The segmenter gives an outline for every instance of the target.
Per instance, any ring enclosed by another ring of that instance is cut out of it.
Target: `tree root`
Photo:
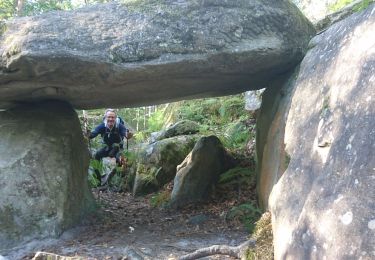
[[[240,259],[245,256],[247,249],[255,247],[255,240],[247,240],[247,241],[243,243],[238,246],[218,245],[214,245],[209,247],[199,249],[192,253],[187,254],[178,258],[178,260],[192,260],[197,259],[208,256],[217,254],[226,255]]]

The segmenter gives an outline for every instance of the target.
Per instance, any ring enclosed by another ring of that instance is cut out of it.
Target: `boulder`
[[[137,166],[135,179],[133,187],[133,195],[144,195],[158,190],[165,184],[171,181],[175,177],[177,165],[181,163],[187,155],[193,148],[199,136],[195,135],[185,135],[183,136],[178,136],[165,139],[146,146],[144,147],[138,152],[136,160]]]
[[[171,196],[171,206],[178,208],[190,203],[197,202],[206,199],[211,189],[217,182],[220,175],[228,169],[228,159],[225,150],[220,141],[216,136],[209,136],[207,137],[203,137],[199,139],[193,149],[181,164],[177,166],[177,171]]]
[[[375,216],[373,212],[375,208],[374,172],[375,158],[374,154],[375,142],[375,102],[373,102],[375,85],[375,5],[371,4],[365,11],[354,14],[330,27],[311,41],[309,50],[300,67],[295,83],[291,82],[290,89],[278,95],[286,98],[276,112],[274,121],[280,120],[280,126],[285,128],[285,134],[268,134],[268,138],[280,138],[275,144],[276,149],[284,152],[284,156],[279,153],[279,159],[275,160],[271,157],[264,157],[268,153],[263,152],[263,167],[266,162],[272,165],[269,178],[275,178],[277,183],[273,188],[268,202],[272,217],[274,239],[275,259],[374,259],[375,237]],[[265,143],[273,141],[267,138]],[[285,171],[279,171],[284,167]]]
[[[154,133],[150,136],[152,137],[150,143],[155,143],[153,142],[159,141],[163,139],[181,135],[184,135],[195,134],[199,132],[199,124],[193,121],[187,120],[184,120],[177,122],[171,126],[166,129],[159,132]]]
[[[63,231],[79,222],[85,214],[94,208],[94,202],[88,188],[87,174],[89,159],[87,147],[83,140],[80,125],[77,114],[68,104],[59,102],[47,102],[37,105],[23,105],[7,111],[0,112],[0,182],[1,186],[0,193],[0,249],[2,253],[14,246],[30,239],[57,236]]]
[[[104,107],[129,107],[202,97],[227,95],[265,87],[270,81],[299,63],[305,54],[308,42],[315,32],[311,24],[301,13],[296,6],[286,0],[274,1],[257,0],[251,1],[191,0],[166,0],[162,1],[133,1],[127,4],[113,3],[95,5],[68,12],[56,11],[32,17],[23,17],[10,20],[0,26],[0,108],[10,107],[21,101],[37,101],[47,99],[57,99],[70,102],[75,108],[86,109]]]
[[[260,108],[262,100],[262,95],[265,89],[261,89],[261,90],[250,91],[246,91],[245,94],[245,110],[250,111],[256,111]]]

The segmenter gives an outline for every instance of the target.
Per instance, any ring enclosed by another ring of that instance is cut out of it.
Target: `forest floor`
[[[180,256],[190,253],[200,248],[216,245],[224,245],[236,246],[246,241],[249,235],[244,226],[238,218],[228,218],[228,211],[235,206],[254,198],[254,191],[244,192],[232,191],[216,198],[212,198],[207,203],[189,206],[181,210],[176,210],[160,207],[152,207],[150,201],[151,196],[141,197],[133,197],[130,193],[93,190],[93,194],[100,206],[100,210],[93,216],[84,220],[80,227],[66,231],[60,238],[34,241],[6,256],[10,259],[32,259],[38,251],[48,252],[64,256],[79,257],[74,259],[176,259]],[[202,259],[233,259],[223,255],[207,257]]]

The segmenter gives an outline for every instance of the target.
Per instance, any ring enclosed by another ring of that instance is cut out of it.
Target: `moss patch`
[[[250,249],[247,251],[246,258],[248,260],[262,259],[263,260],[270,260],[274,259],[273,240],[273,236],[271,219],[271,215],[269,212],[265,212],[262,216],[256,223],[256,225],[252,237],[256,240],[256,244],[255,248]]]

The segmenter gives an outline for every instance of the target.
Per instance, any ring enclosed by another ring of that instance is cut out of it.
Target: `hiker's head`
[[[108,127],[112,128],[115,124],[117,116],[115,110],[113,109],[106,109],[105,114],[105,120]]]

